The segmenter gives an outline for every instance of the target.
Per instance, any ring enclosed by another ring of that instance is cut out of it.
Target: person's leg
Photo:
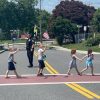
[[[44,76],[43,75],[43,67],[40,71],[40,75]]]
[[[75,68],[77,72],[78,75],[81,75],[77,67],[77,65]]]
[[[41,66],[41,60],[38,60],[39,66],[37,73],[37,76],[40,76]]]
[[[41,69],[39,67],[38,69],[37,76],[40,76],[40,73]]]
[[[29,63],[30,65],[30,53],[28,49],[27,51],[27,55]]]
[[[41,69],[40,74],[43,75],[43,71],[45,67],[45,64],[43,60],[41,62]]]
[[[91,68],[91,73],[93,77],[94,75],[94,70],[93,66],[89,67]]]
[[[37,61],[39,62],[39,68],[37,76],[43,76],[43,70],[45,66],[44,61],[42,60]]]
[[[5,77],[8,78],[9,70],[11,70],[11,67],[12,63],[10,62],[8,62],[8,68],[6,72]]]
[[[5,76],[5,78],[8,78],[9,70],[7,70]]]
[[[20,77],[17,72],[18,71],[14,70],[14,74],[15,74],[17,78],[21,78]]]
[[[29,66],[27,67],[32,67],[33,66],[32,61],[33,61],[31,51],[28,50],[27,52],[27,56],[29,61]]]
[[[81,72],[81,74],[88,69],[88,66],[86,66]]]
[[[67,75],[70,75],[71,68],[70,66],[67,72]]]
[[[30,54],[30,65],[33,66],[33,51],[31,51]]]

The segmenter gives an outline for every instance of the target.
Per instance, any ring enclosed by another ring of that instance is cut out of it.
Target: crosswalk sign
[[[37,37],[37,30],[38,32],[37,27],[35,24],[34,28],[34,32]]]

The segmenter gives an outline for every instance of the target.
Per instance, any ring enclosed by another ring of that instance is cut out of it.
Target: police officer
[[[27,55],[29,62],[29,66],[27,67],[33,67],[33,60],[34,48],[34,42],[32,38],[32,35],[30,34],[29,33],[28,38],[26,42],[26,45]]]

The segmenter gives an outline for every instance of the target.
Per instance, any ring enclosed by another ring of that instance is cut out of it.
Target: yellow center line
[[[58,72],[51,67],[51,64],[50,66],[46,60],[45,62],[46,66],[54,73],[52,74],[60,74]]]
[[[79,93],[90,99],[94,99],[92,98],[94,97],[88,94],[82,90],[76,87],[71,84],[63,83],[66,85]],[[59,72],[52,68],[51,65],[48,64],[46,60],[45,63],[48,67],[48,68],[52,69],[54,73],[50,73],[53,74],[59,74]]]
[[[66,85],[73,89],[79,93],[90,99],[93,99],[94,97],[98,99],[100,99],[100,95],[99,97],[98,95],[94,93],[89,90],[88,90],[85,88],[75,83],[71,83],[69,84],[65,83],[65,85]],[[52,74],[59,74],[59,72],[52,67],[47,61],[45,61],[46,67],[47,65],[46,69]],[[35,52],[36,57],[37,55],[37,53]]]
[[[74,89],[76,89],[75,87],[77,87],[79,89],[83,91],[81,93],[85,92],[86,95],[88,95],[88,94],[91,95],[91,96],[88,96],[90,99],[92,95],[94,97],[98,99],[100,99],[100,96],[92,92],[91,91],[86,89],[87,89],[75,83],[70,83],[70,85],[66,83],[65,83],[68,86],[72,87],[72,84],[74,86]],[[54,68],[51,68],[51,65],[49,64],[45,61],[46,63],[45,64],[49,65],[48,67],[52,69],[55,73],[52,74],[59,74],[59,72],[55,70]],[[70,85],[71,85],[71,86]],[[78,92],[79,92],[79,91]]]
[[[100,95],[99,97],[98,95],[94,93],[89,90],[88,90],[85,88],[75,83],[72,83],[72,85],[78,87],[80,89],[81,89],[87,93],[95,97],[95,98],[100,99]]]
[[[94,99],[92,98],[94,97],[88,94],[82,90],[76,87],[71,84],[68,84],[66,83],[64,84],[68,86],[79,93],[84,96],[90,99]]]
[[[46,70],[52,74],[55,74],[47,67],[46,66]]]

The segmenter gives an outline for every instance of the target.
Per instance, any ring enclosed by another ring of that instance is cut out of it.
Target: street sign
[[[48,32],[44,32],[43,35],[43,36],[45,39],[49,39],[49,37]]]
[[[87,28],[88,27],[84,26],[84,30],[86,33]]]

